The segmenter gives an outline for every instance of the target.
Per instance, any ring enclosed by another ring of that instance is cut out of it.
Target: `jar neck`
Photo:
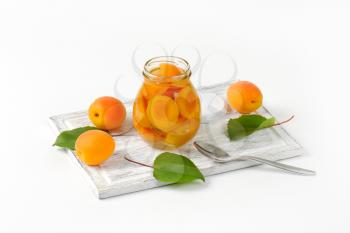
[[[143,75],[147,81],[151,81],[159,83],[166,82],[175,82],[190,78],[191,74],[190,66],[188,62],[185,60],[181,58],[173,56],[163,56],[161,57],[156,57],[151,59],[146,62],[144,67],[143,74]],[[167,63],[175,66],[182,72],[178,75],[163,77],[161,76],[155,72],[160,66],[160,65],[164,63]]]

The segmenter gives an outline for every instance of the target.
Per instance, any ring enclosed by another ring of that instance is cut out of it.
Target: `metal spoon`
[[[305,169],[292,166],[273,161],[257,157],[251,156],[247,156],[233,157],[228,154],[228,153],[217,147],[211,144],[200,141],[196,141],[195,140],[194,145],[199,152],[213,160],[217,162],[222,163],[241,160],[248,160],[257,162],[269,165],[295,174],[302,175],[316,175],[315,171]]]

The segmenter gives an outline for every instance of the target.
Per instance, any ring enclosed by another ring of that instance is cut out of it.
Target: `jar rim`
[[[191,76],[190,66],[188,62],[184,59],[180,57],[174,56],[157,56],[147,60],[144,66],[143,75],[150,80],[159,81],[161,77],[154,74],[152,74],[153,69],[151,69],[151,65],[154,63],[174,63],[176,64],[181,63],[186,67],[182,68],[181,66],[181,69],[185,72],[179,75],[173,76],[170,79],[181,80]]]

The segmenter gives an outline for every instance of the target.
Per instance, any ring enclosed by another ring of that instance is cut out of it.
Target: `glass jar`
[[[184,144],[194,137],[200,125],[200,100],[195,89],[190,81],[191,71],[188,62],[181,58],[170,56],[156,57],[147,61],[143,69],[144,82],[136,97],[133,107],[133,124],[139,135],[153,147],[161,149],[174,149]]]

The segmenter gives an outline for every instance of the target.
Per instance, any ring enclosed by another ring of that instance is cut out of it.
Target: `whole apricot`
[[[258,87],[252,83],[248,81],[239,81],[230,85],[228,89],[227,90],[227,99],[230,106],[238,112],[242,114],[248,114],[258,109],[262,104],[263,97],[262,93]]]
[[[111,135],[101,130],[90,130],[83,133],[78,137],[76,141],[75,146],[76,153],[80,160],[86,164],[92,166],[99,165],[109,158],[113,154],[115,147],[115,142]]]
[[[126,112],[124,104],[120,101],[113,97],[105,96],[96,99],[90,106],[89,111],[89,118],[96,127],[100,129],[107,130],[111,130],[116,129],[120,127],[124,121],[126,117]]]

